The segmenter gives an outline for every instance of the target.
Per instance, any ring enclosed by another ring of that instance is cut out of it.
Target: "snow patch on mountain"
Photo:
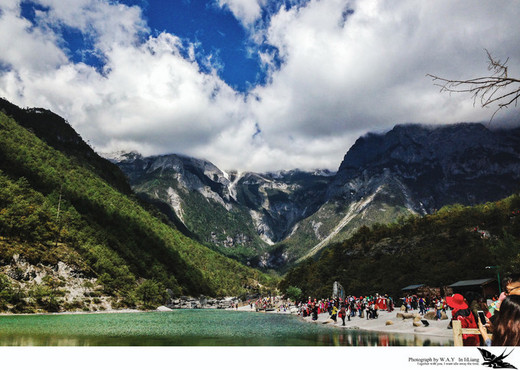
[[[173,188],[169,187],[167,190],[168,198],[168,202],[180,220],[185,224],[184,215],[184,213],[182,207],[182,199]]]
[[[274,245],[275,243],[273,242],[274,236],[270,228],[264,221],[261,213],[254,210],[250,210],[249,213],[250,214],[258,234],[261,239],[269,245]]]

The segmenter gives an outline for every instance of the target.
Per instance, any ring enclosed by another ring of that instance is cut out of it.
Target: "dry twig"
[[[479,99],[482,107],[488,107],[496,103],[498,107],[491,117],[491,120],[500,109],[507,107],[513,104],[517,107],[520,96],[520,80],[508,76],[508,67],[506,66],[508,59],[504,62],[493,58],[489,51],[485,50],[489,61],[488,70],[493,72],[492,76],[482,77],[466,80],[452,80],[429,74],[426,74],[435,82],[435,85],[441,87],[441,92],[458,93],[471,93],[475,105]]]

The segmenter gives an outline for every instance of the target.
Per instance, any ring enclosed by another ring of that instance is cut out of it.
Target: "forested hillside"
[[[268,278],[197,243],[177,231],[165,217],[144,208],[130,192],[124,192],[125,185],[120,182],[121,174],[112,174],[102,171],[103,167],[110,170],[111,164],[89,163],[82,154],[70,155],[75,151],[81,152],[82,141],[68,143],[69,153],[55,149],[60,145],[49,145],[34,134],[37,130],[24,128],[13,119],[0,112],[0,269],[0,291],[3,309],[11,309],[18,312],[31,312],[38,309],[57,310],[75,307],[86,309],[90,307],[80,301],[86,297],[78,297],[72,302],[65,287],[66,282],[48,274],[32,272],[23,266],[48,266],[57,271],[59,263],[65,263],[71,270],[73,276],[85,278],[84,291],[92,297],[111,296],[112,307],[160,304],[167,298],[167,290],[172,295],[203,295],[212,296],[236,295],[250,291],[257,291],[270,283]],[[40,114],[44,123],[48,112],[30,112],[36,120]]]
[[[447,206],[432,215],[410,217],[388,225],[377,224],[370,227],[361,227],[350,239],[325,249],[318,260],[308,259],[288,272],[280,285],[280,289],[285,292],[289,286],[300,287],[303,296],[327,297],[331,295],[333,281],[340,282],[348,294],[361,295],[378,293],[383,294],[388,293],[395,297],[399,297],[402,288],[412,284],[424,284],[435,287],[446,286],[460,280],[496,277],[496,271],[484,268],[488,266],[499,266],[501,274],[520,270],[520,195],[516,194],[501,201],[469,207],[459,205]]]
[[[468,206],[502,199],[514,193],[520,183],[520,127],[515,124],[506,127],[486,126],[476,122],[442,125],[401,124],[384,133],[369,133],[359,138],[348,150],[337,172],[318,170],[308,172],[296,170],[261,173],[249,172],[223,171],[209,161],[176,154],[143,157],[137,153],[112,153],[112,158],[127,175],[134,191],[162,203],[163,207],[204,244],[226,255],[252,266],[284,273],[294,265],[318,253],[329,245],[343,241],[353,235],[360,226],[391,223],[402,217],[430,214],[446,205],[459,204]]]

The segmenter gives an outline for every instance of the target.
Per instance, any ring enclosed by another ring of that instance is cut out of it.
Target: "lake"
[[[423,336],[369,332],[354,330],[341,330],[317,324],[306,323],[294,315],[273,314],[203,309],[205,310],[177,310],[168,312],[120,313],[32,315],[0,316],[0,345],[5,346],[426,346],[453,345],[453,341],[443,338],[428,338]]]

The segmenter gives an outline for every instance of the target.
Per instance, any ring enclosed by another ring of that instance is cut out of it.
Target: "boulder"
[[[413,324],[414,327],[418,327],[422,326],[422,325],[421,321],[414,321]]]
[[[387,326],[395,324],[392,322],[394,321],[389,320],[387,320],[385,324]]]
[[[173,311],[172,309],[165,306],[161,306],[156,309],[156,310],[160,312],[164,312]]]
[[[407,313],[401,312],[396,314],[396,318],[400,318],[404,320],[405,319],[409,319],[414,318],[414,314],[412,313]]]
[[[431,320],[435,320],[436,318],[436,311],[429,311],[424,315],[424,319]],[[441,320],[448,320],[448,318],[447,314],[443,311],[441,313]]]
[[[434,311],[428,311],[424,316],[425,319],[430,320],[435,320],[436,316],[436,312]]]

